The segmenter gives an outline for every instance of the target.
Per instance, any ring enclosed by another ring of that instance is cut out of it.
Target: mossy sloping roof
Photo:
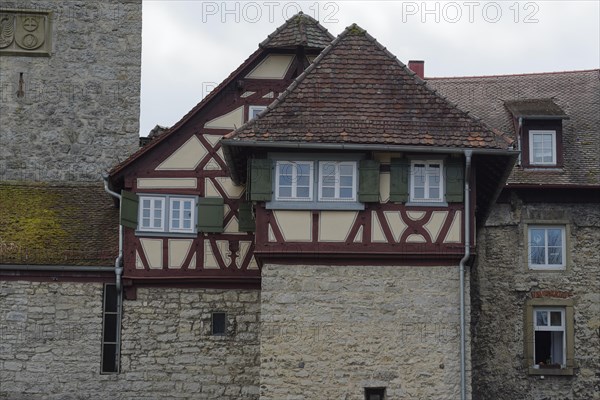
[[[1,182],[0,187],[0,264],[112,266],[118,250],[118,211],[109,195],[105,193],[101,185],[56,186],[42,183],[11,183]]]

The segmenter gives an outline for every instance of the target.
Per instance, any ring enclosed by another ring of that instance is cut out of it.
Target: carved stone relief
[[[0,55],[37,56],[49,56],[51,52],[51,13],[40,11],[14,10],[0,9]]]

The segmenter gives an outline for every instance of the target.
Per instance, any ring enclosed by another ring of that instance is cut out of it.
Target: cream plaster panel
[[[227,240],[217,240],[216,243],[219,250],[219,252],[224,263],[227,267],[231,262],[231,255],[232,255],[229,249],[229,241]]]
[[[236,259],[236,265],[239,270],[242,266],[242,264],[247,255],[251,245],[251,241],[240,241],[239,243],[239,247],[238,256]]]
[[[219,156],[221,160],[224,160],[225,159],[224,154],[222,148],[219,148],[217,151],[217,155]]]
[[[293,55],[278,55],[270,54],[248,74],[245,78],[258,79],[283,79],[287,72],[291,64],[294,57]]]
[[[168,239],[169,253],[169,263],[168,268],[175,269],[180,269],[189,253],[193,240],[189,239]]]
[[[192,257],[188,266],[188,269],[196,269],[197,264],[196,261],[196,253],[194,253]]]
[[[387,240],[384,233],[382,228],[378,217],[376,212],[372,210],[372,227],[371,238],[372,242],[387,243]]]
[[[251,96],[257,92],[249,91],[247,91],[243,93],[240,97],[242,98],[246,98]]]
[[[226,233],[235,234],[240,234],[239,230],[238,219],[234,216],[227,224],[224,229],[225,234]]]
[[[354,239],[354,243],[361,243],[363,240],[363,226],[360,226]]]
[[[460,243],[462,234],[461,230],[462,224],[462,211],[457,211],[454,216],[452,223],[446,236],[444,239],[444,243]]]
[[[389,201],[390,195],[390,173],[381,173],[379,176],[379,188],[380,194],[379,192],[380,203],[385,203]]]
[[[244,192],[245,188],[243,185],[236,186],[230,178],[226,177],[217,177],[215,179],[226,193],[228,198],[235,199],[239,199]]]
[[[156,170],[194,170],[206,155],[207,151],[198,138],[194,135],[181,146],[157,167]]]
[[[396,211],[385,211],[384,214],[390,228],[394,237],[396,242],[399,242],[401,237],[408,226],[406,224],[402,219],[400,213]]]
[[[187,189],[185,188],[193,189],[197,188],[197,178],[137,178],[137,189],[170,189],[174,188],[179,189]]]
[[[214,171],[215,170],[220,170],[221,168],[219,164],[213,159],[215,158],[211,158],[209,162],[205,165],[204,170]]]
[[[317,56],[311,55],[312,56],[307,56],[308,61],[311,63],[315,60]]]
[[[215,258],[210,241],[208,240],[204,240],[204,269],[220,269],[220,268]]]
[[[215,118],[205,123],[204,127],[214,129],[234,129],[241,126],[243,123],[244,114],[243,111],[244,107],[240,106],[230,112]]]
[[[264,99],[270,98],[274,98],[274,92],[270,91],[272,92],[270,92],[262,96],[262,98],[266,98]]]
[[[321,211],[319,222],[319,241],[330,242],[342,242],[346,241],[353,225],[357,218],[358,212],[352,211]]]
[[[205,178],[205,197],[216,197],[221,198],[222,196],[221,195],[216,188],[214,184],[210,178]]]
[[[252,257],[247,269],[250,270],[257,270],[259,269],[258,265],[254,256]]]
[[[275,235],[271,226],[271,224],[269,224],[268,227],[268,241],[271,242],[276,242],[276,240]]]
[[[436,242],[441,229],[443,225],[448,214],[448,211],[433,211],[430,219],[424,226],[424,227],[430,235],[432,242]]]
[[[281,231],[285,241],[306,242],[312,241],[312,211],[274,211],[273,214]]]
[[[406,242],[409,243],[426,243],[426,239],[420,234],[412,234],[408,236]]]
[[[425,211],[407,211],[407,217],[414,221],[418,221],[424,217],[426,213]]]
[[[139,257],[139,253],[136,249],[136,269],[144,269],[144,266],[140,256]]]
[[[141,238],[140,241],[145,256],[148,262],[150,269],[162,269],[163,267],[162,263],[163,257],[162,247],[163,247],[163,239],[153,239]]]
[[[216,146],[223,136],[221,135],[213,135],[205,134],[204,137],[213,147]]]

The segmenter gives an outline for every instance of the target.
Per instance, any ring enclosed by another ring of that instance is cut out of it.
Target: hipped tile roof
[[[297,46],[303,46],[309,48],[324,49],[334,38],[318,21],[307,15],[300,12],[289,19],[280,27],[259,45],[262,48],[294,48]]]
[[[82,185],[58,186],[42,183],[18,183],[0,182],[0,264],[63,265],[112,266],[118,253],[118,218],[119,212],[112,199],[104,190],[102,185]]]
[[[425,83],[365,31],[356,25],[352,25],[336,38],[292,85],[260,116],[226,136],[228,145],[235,146],[235,142],[274,142],[405,145],[489,149],[508,149],[512,142],[510,138],[470,116],[428,88]]]
[[[562,121],[563,127],[563,148],[564,164],[562,168],[550,169],[525,169],[521,167],[515,167],[508,181],[508,185],[571,185],[596,186],[600,185],[600,70],[594,70],[495,76],[443,78],[428,78],[428,84],[463,108],[481,118],[490,126],[514,134],[513,117],[506,106],[512,102],[535,99],[551,99],[569,118]]]

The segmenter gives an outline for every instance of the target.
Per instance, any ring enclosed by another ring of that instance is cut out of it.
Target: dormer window
[[[551,99],[527,99],[529,100],[507,101],[505,105],[513,117],[518,136],[518,145],[521,152],[520,165],[526,168],[549,168],[561,167],[563,163],[562,140],[562,119],[569,119],[565,112]]]
[[[530,164],[535,165],[557,165],[557,160],[556,135],[556,131],[552,130],[529,130],[529,156]]]

